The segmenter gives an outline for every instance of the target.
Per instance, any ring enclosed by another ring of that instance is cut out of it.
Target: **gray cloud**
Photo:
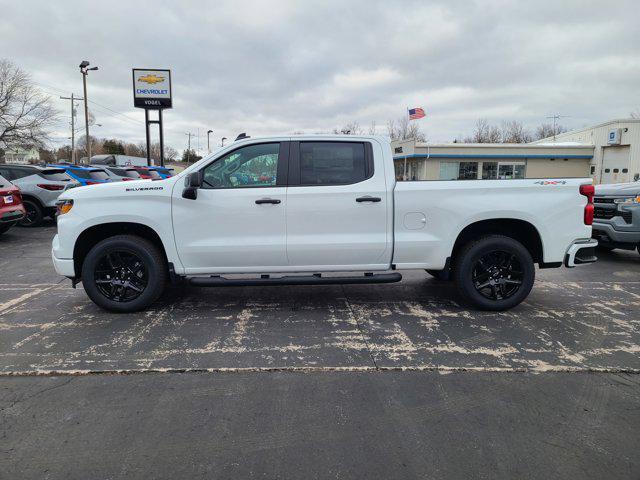
[[[165,113],[167,142],[179,149],[186,147],[186,132],[200,130],[203,149],[206,130],[212,129],[217,140],[245,131],[252,135],[328,131],[354,119],[364,126],[375,120],[381,130],[388,119],[400,117],[407,106],[423,106],[429,118],[419,121],[432,141],[449,141],[471,130],[476,119],[483,116],[494,122],[516,118],[532,128],[554,112],[569,116],[562,121],[570,128],[624,116],[640,105],[640,35],[634,1],[621,1],[613,9],[600,2],[574,1],[507,2],[502,0],[470,2],[432,1],[312,1],[148,2],[16,1],[0,0],[1,57],[7,57],[31,73],[36,81],[51,95],[82,91],[78,62],[87,58],[101,70],[91,73],[89,85],[93,111],[102,127],[94,128],[95,135],[138,141],[144,140],[143,113],[132,107],[131,67],[172,68],[174,109]],[[64,142],[67,119],[62,119],[57,136]],[[68,104],[58,101],[63,114],[67,114]]]

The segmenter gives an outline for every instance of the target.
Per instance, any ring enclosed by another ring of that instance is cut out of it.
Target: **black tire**
[[[36,227],[41,225],[43,220],[43,209],[37,201],[30,199],[23,199],[23,204],[26,211],[26,215],[19,221],[18,225],[22,227]]]
[[[105,239],[94,246],[85,257],[82,268],[82,281],[85,291],[92,301],[105,310],[124,313],[139,311],[145,309],[159,298],[166,286],[168,274],[166,262],[162,253],[154,244],[143,238],[133,235],[120,235]],[[114,269],[108,273],[115,272],[115,276],[104,274],[104,267]],[[122,285],[113,286],[119,281]],[[142,272],[140,278],[135,277]],[[95,278],[102,276],[106,278]]]
[[[438,280],[442,281],[446,281],[451,280],[451,276],[449,272],[447,272],[444,270],[435,270],[427,269],[426,272]]]
[[[10,224],[8,225],[0,225],[0,235],[1,235],[8,231],[13,225],[14,224]]]
[[[511,238],[499,235],[490,235],[469,243],[456,255],[454,273],[454,278],[459,292],[465,301],[478,308],[484,310],[502,311],[512,308],[524,300],[530,292],[535,279],[535,268],[533,260],[528,250],[519,242]]]

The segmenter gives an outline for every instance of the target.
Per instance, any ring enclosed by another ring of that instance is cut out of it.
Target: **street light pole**
[[[212,130],[208,130],[207,133],[207,145],[208,153],[211,153],[210,144],[210,134],[214,132]]]
[[[221,142],[221,147],[224,147],[224,142],[227,138],[226,137],[222,137]]]
[[[88,160],[89,164],[91,160],[91,148],[89,132],[88,102],[87,91],[87,76],[89,70],[98,70],[98,67],[87,68],[91,64],[87,61],[83,60],[79,66],[81,73],[83,76],[84,102],[85,120],[85,130]]]

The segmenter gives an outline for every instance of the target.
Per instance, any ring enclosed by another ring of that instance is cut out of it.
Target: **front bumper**
[[[565,256],[564,263],[566,267],[570,268],[584,264],[593,263],[598,259],[595,255],[595,249],[599,242],[593,238],[588,240],[580,240],[576,241],[569,247]]]
[[[619,246],[628,245],[633,248],[640,243],[640,229],[636,230],[622,230],[616,229],[612,223],[599,222],[595,221],[592,228],[592,236],[604,245],[617,245]]]
[[[51,255],[55,270],[59,274],[71,278],[75,277],[74,259],[63,259],[56,257],[55,253],[58,248],[59,250],[59,240],[58,235],[55,235],[53,240],[52,245]]]

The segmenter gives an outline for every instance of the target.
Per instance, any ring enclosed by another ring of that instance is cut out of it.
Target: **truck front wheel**
[[[143,238],[132,235],[119,235],[102,240],[91,249],[84,260],[82,268],[82,281],[84,289],[93,302],[107,310],[117,312],[134,312],[146,308],[159,298],[165,288],[167,277],[166,263],[161,252],[154,244]]]
[[[529,251],[519,242],[509,237],[498,235],[492,235],[483,237],[464,246],[458,254],[455,262],[454,275],[458,290],[464,299],[475,307],[485,310],[501,311],[509,309],[517,305],[527,297],[533,285],[535,277],[535,267]]]

